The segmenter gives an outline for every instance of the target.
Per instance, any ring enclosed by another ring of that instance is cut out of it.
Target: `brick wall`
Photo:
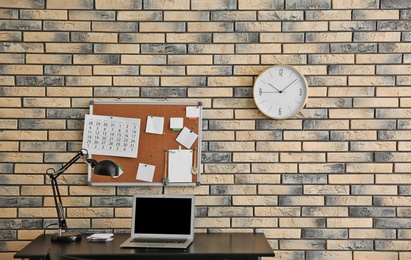
[[[69,160],[81,146],[83,121],[90,100],[112,100],[118,97],[135,100],[163,99],[203,101],[204,107],[202,185],[198,187],[166,187],[165,193],[197,195],[197,232],[264,232],[277,255],[275,259],[292,260],[378,260],[411,260],[411,163],[411,0],[86,0],[1,0],[0,8],[0,259],[8,259],[37,236],[56,218],[50,186],[44,173],[48,167],[57,168]],[[77,164],[59,179],[70,227],[82,231],[102,231],[127,232],[130,225],[131,195],[137,193],[161,193],[161,187],[91,187],[86,185],[86,166]],[[273,64],[291,64],[305,74],[310,86],[307,106],[297,117],[273,122],[258,112],[252,98],[252,82],[262,70]]]

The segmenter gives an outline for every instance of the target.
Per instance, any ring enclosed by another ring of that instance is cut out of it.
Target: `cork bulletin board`
[[[202,107],[201,102],[176,102],[168,101],[142,102],[133,102],[121,101],[90,101],[90,114],[86,116],[83,141],[83,147],[89,151],[89,156],[98,161],[106,159],[112,160],[122,167],[122,174],[117,177],[95,175],[90,167],[88,173],[88,184],[94,186],[140,186],[148,185],[159,186],[167,185],[182,186],[199,185],[201,177],[200,171],[201,153]],[[127,131],[127,137],[117,146],[122,146],[119,153],[100,150],[87,149],[87,144],[92,142],[99,143],[102,137],[115,136],[117,129],[106,132],[99,127],[97,132],[89,126],[97,123],[100,119],[116,125],[116,127],[132,129],[132,133]]]

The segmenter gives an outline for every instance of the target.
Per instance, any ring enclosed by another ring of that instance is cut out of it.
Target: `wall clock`
[[[268,68],[259,74],[254,84],[253,93],[254,100],[256,105],[261,112],[268,117],[275,119],[282,119],[290,117],[300,112],[307,102],[308,94],[308,85],[304,76],[293,67],[286,65],[276,65]]]

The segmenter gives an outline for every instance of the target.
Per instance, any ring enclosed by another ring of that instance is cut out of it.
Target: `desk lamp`
[[[99,175],[112,176],[118,176],[119,172],[118,165],[114,162],[110,160],[103,160],[99,162],[95,160],[87,158],[87,150],[82,149],[68,162],[60,169],[56,171],[52,168],[47,169],[46,173],[50,179],[52,187],[55,204],[57,212],[59,229],[58,227],[58,233],[53,234],[51,240],[58,242],[75,242],[81,240],[81,234],[77,232],[67,232],[67,225],[62,203],[62,201],[57,181],[57,178],[79,159],[83,158],[86,163],[92,168],[94,168],[94,173]],[[66,232],[62,232],[63,229]]]

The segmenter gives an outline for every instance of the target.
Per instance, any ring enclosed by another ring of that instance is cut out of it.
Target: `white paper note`
[[[198,135],[191,130],[186,127],[185,126],[176,139],[177,143],[178,142],[184,146],[188,149],[190,149],[192,145],[195,141],[197,139]]]
[[[186,108],[186,117],[191,119],[195,119],[199,118],[200,114],[200,107],[198,106],[189,106],[187,107]]]
[[[164,124],[164,117],[150,116],[148,116],[147,119],[146,129],[146,133],[159,134],[159,135],[163,134]]]
[[[172,118],[174,117],[170,118],[170,128],[174,130],[181,130],[183,128],[184,124],[184,119],[182,118]]]
[[[153,180],[155,170],[155,166],[142,163],[139,163],[139,164],[136,177],[137,180],[140,180],[148,182],[152,182]]]
[[[192,182],[192,175],[191,171],[192,167],[193,151],[191,150],[169,150],[168,155],[169,155],[168,162],[168,177],[170,182]]]

